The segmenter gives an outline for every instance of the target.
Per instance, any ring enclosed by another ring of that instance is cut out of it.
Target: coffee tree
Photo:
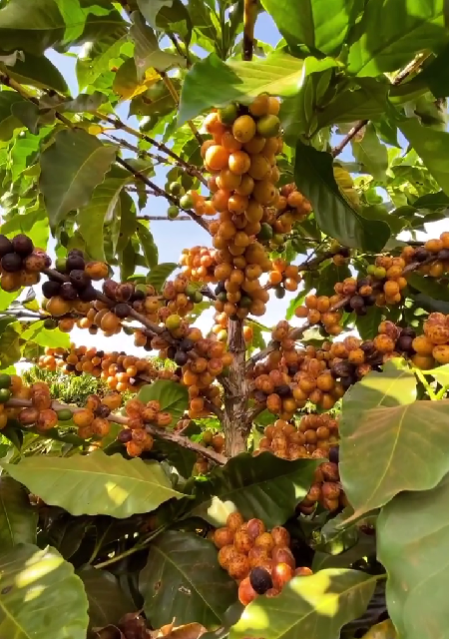
[[[274,639],[361,637],[420,639],[447,635],[449,460],[449,223],[449,136],[445,129],[449,35],[443,0],[365,0],[260,0],[120,0],[0,0],[0,171],[2,222],[0,232],[0,637],[27,639],[261,638]],[[185,247],[178,262],[160,262],[152,230],[159,223],[178,235],[198,224],[198,245]],[[110,336],[110,350],[82,344],[82,334]],[[210,308],[214,314],[208,330],[198,328],[198,317]],[[263,316],[286,299],[273,326]],[[419,238],[428,222],[440,222],[438,231]],[[76,74],[76,96],[68,89]]]

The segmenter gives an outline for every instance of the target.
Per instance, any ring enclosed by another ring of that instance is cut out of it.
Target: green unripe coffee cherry
[[[180,316],[176,314],[173,314],[167,317],[165,324],[166,328],[171,331],[178,329],[181,324],[182,320]]]
[[[58,420],[61,421],[67,421],[71,419],[72,417],[72,413],[73,412],[68,409],[62,409],[58,411],[57,412]]]
[[[192,297],[192,301],[195,303],[199,303],[203,301],[203,297],[202,293],[198,290],[197,290]]]
[[[373,264],[372,264],[368,266],[367,270],[367,274],[370,275],[374,275],[374,274],[376,271],[377,267]]]
[[[0,389],[8,389],[11,385],[11,379],[10,375],[6,374],[0,374]]]
[[[268,241],[272,239],[273,237],[273,230],[272,226],[267,223],[262,223],[261,226],[261,231],[260,229],[258,236],[257,234],[257,239],[261,242]]]
[[[224,124],[229,125],[233,124],[236,119],[238,115],[238,111],[237,106],[233,103],[232,103],[222,108],[218,109],[218,113],[220,121]]]
[[[1,404],[5,403],[11,399],[11,395],[12,395],[10,390],[6,388],[1,388],[0,391],[0,402]]]
[[[173,220],[177,218],[179,214],[179,208],[175,205],[170,205],[167,211],[167,215],[169,219]]]
[[[275,296],[279,299],[283,299],[285,296],[286,291],[285,290],[282,286],[278,286],[275,290]]]
[[[62,273],[66,273],[67,258],[59,257],[58,259],[57,257],[55,264],[56,270],[57,270]]]
[[[259,119],[257,123],[257,133],[261,136],[266,138],[275,137],[279,134],[281,125],[280,120],[276,115],[266,115]]]
[[[194,204],[193,199],[189,192],[185,194],[180,199],[180,204],[181,208],[186,210],[192,208]]]
[[[185,192],[185,190],[181,183],[176,181],[170,183],[168,189],[170,193],[176,196],[182,196]]]
[[[386,269],[383,267],[376,267],[373,273],[374,277],[377,279],[384,279],[386,276]]]

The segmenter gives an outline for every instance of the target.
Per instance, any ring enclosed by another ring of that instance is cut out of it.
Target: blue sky
[[[151,230],[159,250],[159,262],[177,262],[183,248],[198,245],[210,246],[210,239],[204,230],[193,222],[176,222],[156,221],[151,223]],[[72,340],[78,344],[94,345],[104,350],[126,350],[131,353],[143,355],[142,351],[134,347],[132,338],[121,334],[108,339],[99,332],[96,336],[92,336],[85,330],[75,329],[71,334]],[[59,54],[53,51],[49,51],[48,56],[58,67],[64,75],[73,95],[77,96],[78,88],[75,72],[76,58]],[[256,26],[255,38],[275,46],[280,37],[279,33],[271,18],[268,14],[264,13],[259,16]],[[289,293],[282,301],[275,298],[268,304],[266,316],[259,319],[267,326],[272,326],[285,316],[285,311],[291,298],[296,293]],[[164,199],[159,197],[150,197],[144,214],[155,215],[164,215],[168,205]],[[196,325],[207,331],[211,324],[213,313],[212,309],[201,316]],[[434,237],[443,230],[442,223],[435,223],[429,226],[429,233]],[[349,147],[340,157],[345,160],[350,160],[352,156]],[[163,174],[160,170],[156,176],[155,181],[163,185]],[[126,111],[120,109],[120,116],[126,119]],[[304,257],[298,256],[296,263],[303,261]],[[50,241],[50,248],[55,243]]]

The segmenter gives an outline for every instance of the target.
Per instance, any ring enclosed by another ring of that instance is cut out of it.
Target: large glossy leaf
[[[441,301],[449,301],[449,290],[446,284],[441,284],[433,278],[424,276],[418,273],[410,273],[409,280],[409,284],[414,288],[421,292],[426,294],[432,298]]]
[[[353,570],[335,569],[327,569],[310,576],[295,578],[285,585],[280,595],[274,598],[258,597],[246,608],[240,620],[230,630],[230,639],[243,639],[247,637],[270,639],[300,639],[306,637],[310,639],[338,639],[342,627],[348,622],[362,615],[365,611],[374,591],[377,577]]]
[[[142,222],[137,222],[136,230],[141,244],[146,263],[150,269],[158,268],[157,264],[159,255],[158,248],[154,240],[153,235],[147,226]]]
[[[58,329],[47,329],[45,326],[45,320],[41,321],[33,322],[30,327],[21,334],[22,339],[40,345],[38,346],[57,348],[62,348],[66,349],[70,347],[70,336],[66,333],[64,333]]]
[[[43,194],[51,225],[54,229],[58,224],[71,211],[87,204],[95,188],[104,180],[105,176],[116,156],[116,147],[103,145],[97,138],[80,129],[60,131],[56,136],[54,143],[43,152],[41,159],[40,189]]]
[[[127,27],[118,24],[113,33],[105,35],[94,42],[89,42],[84,45],[77,59],[76,67],[76,71],[79,87],[80,89],[93,84],[98,77],[106,72],[110,71],[111,62],[115,59],[119,58],[122,48],[127,41]]]
[[[178,266],[176,263],[169,262],[171,263],[164,263],[158,264],[153,267],[148,274],[146,279],[147,283],[155,287],[156,291],[161,291],[163,286],[165,282],[168,278]]]
[[[353,43],[349,51],[348,68],[351,73],[363,76],[376,76],[384,72],[395,71],[407,63],[420,51],[428,49],[435,50],[448,37],[445,29],[443,12],[444,0],[387,0],[368,0],[356,31]]]
[[[41,549],[31,544],[23,544],[0,557],[0,570],[2,577],[2,588],[0,602],[0,636],[17,639],[85,639],[88,625],[87,598],[80,578],[76,576],[72,565],[64,560],[54,548]]]
[[[264,521],[268,528],[283,524],[294,512],[296,505],[304,498],[313,480],[313,475],[318,463],[316,460],[301,459],[294,461],[283,460],[267,452],[254,457],[247,453],[231,458],[224,468],[215,468],[206,481],[197,484],[197,494],[191,514],[202,517],[216,526],[224,525],[228,514],[236,509],[242,513],[245,518],[258,517]]]
[[[116,577],[109,572],[105,570],[96,569],[90,566],[86,566],[77,572],[84,585],[89,605],[89,623],[91,627],[102,627],[110,624],[117,625],[121,618],[126,614],[134,611],[135,605],[133,602],[121,588]]]
[[[449,133],[442,131],[438,131],[429,127],[422,126],[416,118],[404,120],[398,122],[398,126],[423,161],[428,170],[438,183],[446,195],[449,195]]]
[[[273,18],[286,41],[291,45],[304,44],[309,47],[312,51],[317,50],[330,55],[336,54],[345,40],[347,33],[359,11],[363,8],[363,2],[359,0],[336,0],[332,5],[332,12],[329,11],[329,5],[321,0],[306,0],[300,3],[295,0],[285,0],[281,2],[274,0],[262,0],[263,6]]]
[[[446,71],[449,60],[449,45],[446,46],[439,54],[419,75],[419,80],[425,82],[430,89],[433,95],[437,98],[441,98],[449,95],[449,82]]]
[[[158,380],[150,384],[143,386],[139,391],[138,396],[140,400],[146,403],[155,400],[160,401],[161,411],[168,412],[172,415],[172,426],[174,426],[177,422],[182,417],[188,406],[188,393],[185,387],[171,380]]]
[[[62,507],[73,515],[89,514],[94,515],[100,514],[112,516],[116,518],[126,518],[133,514],[151,511],[170,498],[181,498],[182,494],[173,489],[167,476],[159,463],[150,461],[145,463],[140,459],[125,460],[120,454],[108,456],[100,450],[88,455],[65,458],[47,457],[31,457],[22,459],[17,465],[6,464],[2,465],[10,475],[22,483],[32,492],[40,497],[48,504]]]
[[[122,189],[126,183],[131,178],[131,174],[124,171],[120,177],[114,177],[114,170],[107,175],[105,180],[95,188],[87,205],[82,207],[79,212],[77,219],[79,230],[85,242],[86,252],[92,259],[105,260],[104,245],[105,240],[104,233],[104,226],[106,221],[110,221],[113,217],[115,208],[119,200],[120,194]]]
[[[449,586],[448,556],[449,548],[449,478],[445,477],[439,485],[430,491],[415,493],[405,493],[397,496],[381,511],[376,528],[378,543],[378,557],[388,572],[387,593],[388,612],[398,631],[398,636],[410,639],[429,639],[436,636],[446,637],[449,620],[449,610],[444,601],[444,595]]]
[[[177,625],[193,622],[197,622],[208,628],[214,628],[222,624],[226,610],[236,601],[236,584],[219,565],[217,559],[217,550],[211,542],[191,533],[168,531],[158,537],[157,541],[150,548],[147,564],[141,573],[139,588],[144,598],[144,611],[156,628],[171,622],[175,617]]]
[[[338,93],[334,99],[327,105],[320,109],[316,115],[318,122],[322,127],[337,123],[351,123],[360,119],[368,119],[379,118],[385,115],[387,95],[389,86],[384,79],[361,78],[356,85]]]
[[[44,56],[37,56],[27,52],[22,60],[18,58],[13,67],[8,67],[7,72],[10,77],[21,83],[40,88],[52,89],[60,93],[65,93],[69,90],[67,84],[63,76],[54,64]],[[0,69],[4,66],[0,64]]]
[[[7,91],[2,91],[0,94],[0,140],[5,141],[11,138],[15,129],[23,126],[22,122],[12,113],[12,106],[18,103],[24,103],[23,98],[15,92]]]
[[[195,117],[206,109],[215,106],[222,106],[234,101],[249,103],[261,92],[266,92],[285,97],[296,95],[299,90],[303,67],[303,61],[282,52],[272,54],[265,59],[248,62],[237,61],[225,64],[214,54],[210,54],[207,58],[196,63],[188,73],[183,84],[178,121],[179,125]]]
[[[357,516],[386,504],[398,493],[405,490],[427,490],[434,487],[449,470],[449,457],[446,452],[449,446],[449,432],[447,428],[449,413],[449,401],[434,402],[426,401],[416,401],[416,381],[410,373],[389,367],[384,373],[371,373],[353,387],[344,398],[340,428],[341,439],[340,452],[340,475],[347,496]]]
[[[389,227],[383,222],[365,220],[353,209],[342,196],[334,179],[331,154],[318,151],[311,146],[307,146],[299,142],[296,148],[295,175],[295,182],[303,194],[311,201],[318,225],[322,231],[339,241],[342,245],[351,247],[377,251],[382,249],[390,235]]]
[[[25,490],[21,485],[12,478],[2,476],[0,479],[0,553],[6,553],[19,543],[36,543],[37,513],[31,505]]]
[[[7,326],[5,331],[0,336],[0,364],[1,368],[5,368],[19,361],[21,357],[20,340],[20,334],[15,330],[14,326]]]
[[[362,172],[366,172],[372,175],[375,180],[383,182],[386,178],[386,171],[388,167],[388,156],[387,147],[380,142],[374,127],[372,124],[368,124],[365,129],[362,137],[353,140],[352,145],[353,154],[357,161],[361,163],[362,168]]]
[[[33,0],[31,6],[28,0],[11,0],[0,12],[0,42],[3,49],[8,51],[16,49],[27,51],[36,55],[40,55],[48,48],[69,40],[74,44],[96,39],[114,31],[123,21],[118,11],[106,0],[84,0],[81,5],[77,3],[58,2],[54,0]]]
[[[139,12],[134,12],[132,15],[133,24],[129,32],[130,38],[135,42],[135,50],[134,54],[138,75],[141,78],[146,70],[151,67],[159,71],[164,71],[173,66],[185,66],[185,59],[177,55],[161,50],[158,43],[156,36],[153,30],[145,24]]]

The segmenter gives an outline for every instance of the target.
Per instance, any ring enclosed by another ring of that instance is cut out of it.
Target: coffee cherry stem
[[[212,448],[206,448],[192,441],[186,437],[180,435],[173,432],[166,431],[150,424],[145,424],[146,431],[154,437],[175,443],[187,449],[195,452],[210,460],[218,465],[225,465],[227,461],[226,457],[217,453]],[[33,406],[32,401],[30,400],[18,398],[12,398],[5,403],[5,407],[16,408],[28,408]],[[67,409],[74,413],[84,410],[82,408],[70,406],[53,400],[51,408],[56,411]],[[129,418],[125,416],[111,414],[106,418],[110,421],[125,426],[130,422]]]

